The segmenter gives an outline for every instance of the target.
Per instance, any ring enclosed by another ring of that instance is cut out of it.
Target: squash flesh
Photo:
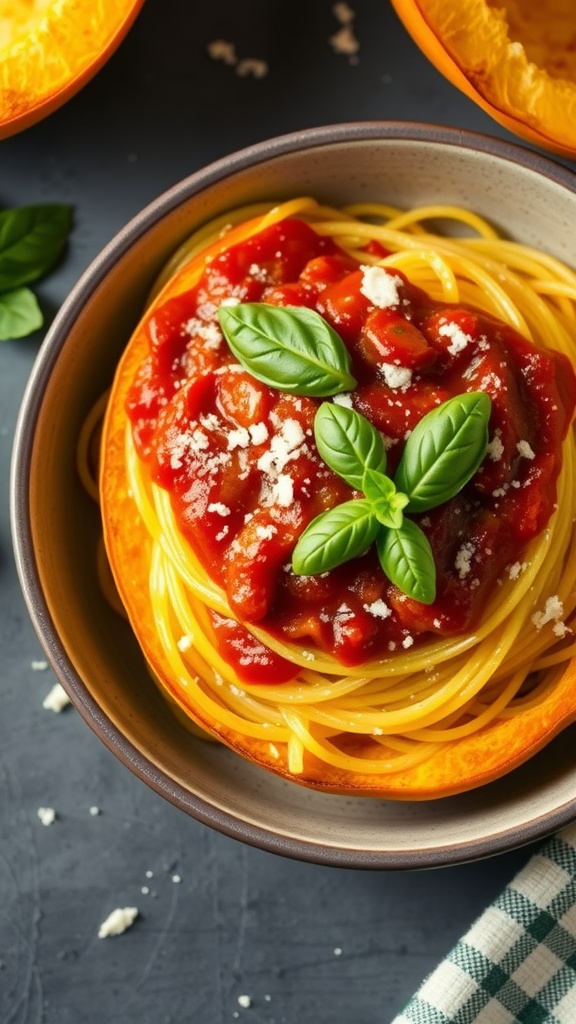
[[[449,0],[393,0],[394,7],[419,46],[445,76],[465,92],[498,121],[522,137],[564,155],[573,156],[576,152],[576,19],[572,0],[542,0],[538,5],[531,0],[471,0],[456,4]]]
[[[27,0],[0,0],[0,139],[27,127],[56,108],[74,93],[104,64],[130,27],[144,0]]]

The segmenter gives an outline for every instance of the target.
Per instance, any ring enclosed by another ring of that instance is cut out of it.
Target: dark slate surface
[[[147,788],[108,752],[71,707],[58,715],[43,709],[42,700],[55,681],[51,671],[32,666],[44,657],[27,616],[14,569],[8,518],[9,462],[17,408],[42,336],[0,345],[0,644],[0,1023],[11,1024],[222,1024],[238,1019],[260,1024],[388,1024],[430,970],[531,853],[530,848],[474,864],[428,872],[372,873],[295,862],[244,846],[190,819]],[[25,133],[0,143],[0,207],[59,200],[75,206],[75,227],[64,263],[38,289],[48,320],[96,253],[141,207],[182,178],[212,160],[265,137],[312,126],[359,119],[411,119],[469,128],[511,138],[441,78],[419,53],[385,2],[351,0],[360,47],[358,63],[334,53],[328,41],[337,28],[330,0],[220,0],[205,5],[187,0],[149,0],[128,38],[101,73],[64,108]],[[216,37],[234,41],[239,57],[259,56],[270,63],[266,79],[238,78],[232,69],[207,58],[206,45]],[[97,928],[114,906],[137,905],[141,914],[132,929],[116,940],[99,941]],[[44,828],[36,815],[39,806],[54,806],[58,820]]]

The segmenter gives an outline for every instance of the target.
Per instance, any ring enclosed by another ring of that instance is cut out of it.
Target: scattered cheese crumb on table
[[[236,66],[236,73],[241,77],[251,76],[257,79],[261,79],[267,75],[269,70],[267,62],[263,60],[254,58],[246,58],[239,61]]]
[[[221,39],[217,39],[208,44],[207,51],[212,60],[219,60],[232,67],[237,61],[234,44]]]
[[[42,703],[42,707],[55,713],[60,713],[65,707],[71,703],[70,698],[60,683],[58,681],[45,697]]]
[[[56,817],[56,813],[54,808],[48,807],[39,807],[37,813],[38,816],[41,822],[44,826],[49,826],[55,821]]]
[[[134,907],[126,907],[114,909],[102,923],[99,928],[98,937],[101,938],[118,935],[130,928],[139,913],[138,908]]]

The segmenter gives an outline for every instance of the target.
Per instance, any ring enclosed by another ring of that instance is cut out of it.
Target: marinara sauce
[[[575,410],[576,379],[565,356],[539,350],[511,328],[476,309],[434,301],[395,269],[375,276],[298,219],[283,220],[210,260],[195,288],[166,301],[148,317],[149,354],[132,385],[127,405],[137,448],[154,481],[170,492],[177,522],[210,576],[224,589],[236,617],[306,649],[327,651],[347,666],[390,655],[431,639],[471,631],[506,574],[519,574],[526,543],[544,529],[555,507],[562,444]],[[369,418],[384,436],[391,476],[411,430],[423,415],[452,396],[483,389],[492,400],[488,454],[476,475],[456,497],[423,515],[413,516],[430,540],[437,569],[437,597],[431,606],[406,597],[384,575],[374,550],[325,574],[306,577],[291,572],[291,552],[304,527],[319,513],[358,495],[320,460],[313,440],[313,421],[320,400],[291,396],[258,382],[235,361],[218,326],[217,306],[240,301],[313,307],[335,328],[349,348],[357,389],[333,400],[347,403]],[[244,680],[278,683],[295,675],[294,665],[273,654],[240,624],[213,614],[214,627],[221,648]]]

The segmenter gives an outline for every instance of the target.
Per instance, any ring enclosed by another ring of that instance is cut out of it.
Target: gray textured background
[[[528,857],[530,848],[474,864],[421,873],[373,873],[330,868],[282,859],[214,833],[167,804],[115,760],[70,707],[59,715],[43,709],[42,700],[55,681],[51,671],[31,667],[44,657],[27,616],[14,569],[8,518],[8,475],[15,420],[25,382],[43,337],[0,344],[0,831],[0,1024],[223,1024],[237,1019],[256,1024],[388,1024],[431,968]],[[360,50],[357,64],[333,52],[328,40],[338,27],[329,0],[220,0],[205,5],[184,0],[148,0],[134,28],[112,60],[82,92],[48,120],[0,144],[0,207],[59,200],[74,206],[74,228],[63,264],[37,290],[49,319],[96,253],[140,208],[183,177],[216,158],[265,137],[312,126],[359,119],[408,119],[456,125],[511,138],[441,78],[419,53],[384,0],[351,0]],[[239,56],[267,59],[270,73],[263,80],[240,79],[232,69],[207,58],[206,45],[216,37],[234,41]],[[98,940],[98,925],[115,906],[138,905],[141,914],[132,929],[117,939]],[[44,828],[37,816],[38,806],[54,806],[58,820]],[[240,995],[250,996],[250,1007],[237,1002]]]

